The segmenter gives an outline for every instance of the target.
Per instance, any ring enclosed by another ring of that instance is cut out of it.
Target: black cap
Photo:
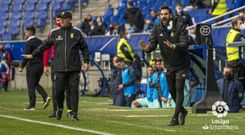
[[[66,11],[60,13],[60,18],[68,18],[72,19],[72,14],[69,12],[64,12]]]

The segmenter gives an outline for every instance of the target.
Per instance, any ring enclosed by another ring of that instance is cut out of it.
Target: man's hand
[[[48,67],[44,67],[44,75],[48,77],[49,75],[49,71]]]
[[[30,54],[26,54],[28,55],[21,55],[25,58],[28,59],[32,59],[34,57]]]
[[[123,89],[123,84],[120,84],[118,87],[118,91],[122,91]]]
[[[88,71],[89,67],[89,64],[88,63],[84,63],[82,68],[84,72],[85,70],[85,72]]]
[[[174,49],[176,48],[176,45],[173,44],[167,40],[168,41],[164,41],[164,42],[169,48]]]
[[[138,43],[141,49],[144,51],[148,50],[148,45],[146,43],[145,44],[143,40],[140,40]]]
[[[22,72],[23,70],[23,68],[19,68],[19,72]]]
[[[167,101],[167,99],[163,97],[161,97],[161,100],[166,103]]]

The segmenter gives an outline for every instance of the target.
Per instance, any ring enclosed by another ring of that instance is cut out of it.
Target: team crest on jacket
[[[57,40],[63,40],[63,39],[60,34],[56,39]]]

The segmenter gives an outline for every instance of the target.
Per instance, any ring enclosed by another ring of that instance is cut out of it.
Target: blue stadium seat
[[[25,1],[26,0],[15,0],[13,4],[22,4],[23,5]]]
[[[34,19],[35,17],[35,12],[24,12],[24,16],[25,18]]]
[[[8,30],[11,35],[13,36],[17,36],[19,33],[19,27],[9,27],[9,30]]]
[[[27,0],[27,2],[25,3],[30,4],[35,4],[40,0]]]
[[[113,16],[111,19],[111,23],[113,24],[117,24],[119,21],[119,17],[121,16]]]
[[[9,27],[20,27],[21,23],[21,20],[17,19],[11,19],[9,25]]]
[[[63,3],[62,8],[64,11],[71,11],[72,10],[74,5],[73,4],[73,3],[68,1],[68,2]]]
[[[46,24],[46,19],[37,19],[36,26],[38,28],[45,28]]]
[[[147,16],[149,13],[150,15],[151,7],[149,6],[145,6],[142,10],[142,14],[143,16]]]
[[[109,16],[104,16],[104,22],[108,27],[110,25],[111,21],[111,17]]]
[[[61,8],[61,4],[57,3],[51,3],[51,5],[53,8],[52,16],[55,17],[56,15],[57,14],[61,12],[62,11]]]
[[[5,26],[4,25],[0,23],[0,35],[3,35],[5,32]]]
[[[173,4],[175,5],[177,3],[182,3],[182,0],[173,0]]]
[[[166,6],[172,6],[173,4],[172,0],[166,0],[165,3]]]
[[[53,0],[41,0],[41,3],[46,3],[47,4],[51,2]]]
[[[124,13],[126,9],[125,7],[119,7],[117,12],[117,16],[123,16]]]
[[[2,3],[0,4],[5,5],[10,5],[12,1],[13,0],[2,0]]]
[[[183,0],[183,4],[184,6],[188,6],[190,1],[191,0]]]
[[[147,7],[147,0],[141,0],[138,6],[138,8],[143,9],[146,5]]]
[[[121,26],[125,25],[126,21],[122,16],[119,20],[119,26]]]
[[[55,1],[53,2],[58,4],[59,2],[59,4],[64,3],[65,0],[53,0]]]
[[[42,3],[38,3],[36,6],[37,11],[47,11],[47,3],[40,2]]]
[[[24,29],[27,27],[33,26],[34,24],[34,20],[33,19],[25,18],[24,21]]]
[[[38,11],[37,14],[37,18],[40,19],[47,19],[48,17],[48,12],[44,11]]]
[[[157,0],[156,2],[156,6],[157,5],[163,6],[164,5],[164,1],[162,0]]]
[[[0,19],[1,21],[9,19],[8,18],[8,13],[0,13]]]
[[[119,7],[123,7],[126,8],[127,6],[127,0],[120,0],[121,4],[120,6],[119,4]]]
[[[155,5],[155,1],[154,0],[150,0],[148,3],[148,5],[152,6],[151,7]]]
[[[104,16],[113,16],[114,14],[114,8],[107,7],[109,8],[105,9]]]
[[[233,1],[231,0],[226,0],[226,2],[228,10],[232,10],[234,8]]]
[[[4,4],[0,5],[0,12],[8,12],[9,8],[9,6],[7,5],[2,5]]]
[[[7,21],[5,19],[4,21],[0,21],[0,28],[1,26],[6,27],[7,23]]]
[[[15,19],[21,19],[22,17],[22,12],[12,12],[12,14],[11,19],[17,20]]]
[[[21,12],[22,8],[22,4],[14,4],[12,7],[12,12]]]
[[[2,40],[4,41],[8,41],[12,40],[12,35],[9,33],[6,33],[2,34]]]
[[[24,7],[24,11],[26,12],[28,11],[33,12],[35,9],[35,4],[31,3],[26,4]]]

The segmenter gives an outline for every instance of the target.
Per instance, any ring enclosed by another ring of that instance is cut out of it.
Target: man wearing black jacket
[[[186,29],[186,24],[179,19],[173,18],[172,15],[171,9],[167,7],[162,7],[160,10],[160,15],[161,23],[155,26],[155,28],[153,29],[149,44],[146,44],[141,40],[139,44],[142,50],[146,52],[151,52],[156,49],[158,43],[160,48],[162,57],[164,62],[167,69],[167,73],[166,73],[168,85],[171,95],[174,100],[176,104],[174,115],[172,119],[168,124],[168,126],[183,125],[185,122],[185,118],[187,114],[187,110],[183,108],[184,92],[184,88],[185,80],[188,74],[189,64],[190,66],[190,61],[188,51],[188,33]]]
[[[30,55],[22,55],[25,57],[30,59],[36,56],[45,50],[49,48],[54,44],[54,60],[55,88],[57,100],[57,104],[56,119],[60,120],[62,116],[64,97],[65,86],[68,82],[68,88],[71,92],[71,108],[72,110],[70,118],[75,121],[79,120],[77,116],[78,109],[79,93],[79,82],[81,67],[81,63],[80,59],[79,50],[81,50],[83,55],[84,62],[83,67],[84,71],[87,71],[89,64],[89,52],[87,44],[84,39],[80,30],[72,26],[71,22],[72,18],[72,14],[69,12],[62,12],[60,16],[61,18],[61,28],[56,28],[51,31],[50,38],[46,40],[43,44]]]
[[[25,110],[35,110],[35,106],[36,98],[35,89],[37,90],[42,97],[44,102],[43,107],[44,109],[48,106],[51,99],[43,88],[39,83],[40,80],[43,72],[43,53],[41,53],[37,55],[30,60],[24,58],[24,59],[19,70],[21,72],[22,72],[24,67],[27,65],[26,76],[27,80],[28,92],[29,100],[30,104],[26,106]],[[35,36],[35,28],[33,27],[29,27],[27,28],[26,29],[25,36],[27,40],[25,54],[31,54],[37,48],[42,44],[42,41],[36,37]]]

